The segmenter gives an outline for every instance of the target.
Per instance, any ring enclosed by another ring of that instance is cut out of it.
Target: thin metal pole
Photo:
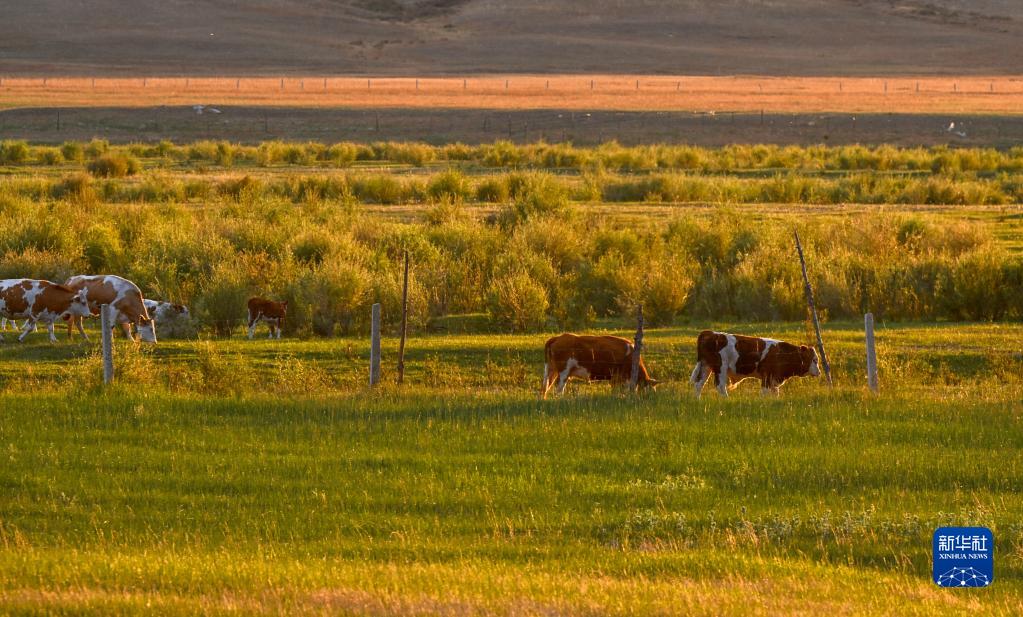
[[[378,302],[372,305],[371,345],[370,356],[370,373],[369,382],[371,387],[376,385],[379,381],[380,377],[380,359],[381,351],[380,346],[381,306]]]
[[[806,296],[816,334],[818,353],[819,351],[821,363],[828,381],[829,386],[833,385],[829,363],[826,354],[822,338],[820,325],[814,301],[812,288],[809,282],[805,260],[800,241],[798,236],[798,232],[794,232],[796,246],[800,261],[805,287]]]
[[[864,318],[865,324],[866,350],[866,360],[868,384],[871,391],[875,394],[879,392],[876,352],[874,332],[874,318],[872,313],[866,313]]]
[[[408,297],[409,275],[409,263],[410,261],[408,249],[404,251],[404,274],[402,300],[402,315],[397,371],[398,373],[397,382],[400,386],[403,382],[404,370],[404,356],[407,333]]]
[[[638,386],[639,366],[643,342],[643,330],[644,322],[642,304],[637,306],[637,328],[632,355],[632,361],[630,385],[630,391],[635,392]]]

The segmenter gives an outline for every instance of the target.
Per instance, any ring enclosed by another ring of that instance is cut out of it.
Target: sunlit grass
[[[883,393],[875,398],[862,387],[862,340],[858,324],[829,324],[826,333],[838,385],[831,391],[818,379],[786,384],[781,398],[760,398],[755,387],[742,387],[727,401],[712,392],[697,402],[684,382],[692,362],[692,339],[701,325],[648,331],[648,365],[667,385],[639,398],[598,385],[574,385],[563,399],[541,402],[536,395],[544,335],[430,335],[410,340],[406,386],[365,386],[367,348],[363,339],[167,341],[138,353],[126,341],[118,345],[118,384],[107,392],[83,381],[100,367],[88,358],[91,345],[0,345],[4,394],[0,396],[0,607],[15,612],[231,613],[544,614],[552,612],[726,614],[1020,612],[1023,589],[1023,496],[1023,403],[1019,325],[880,325],[879,329]],[[938,589],[930,581],[930,533],[941,524],[987,525],[995,531],[995,585],[964,594]],[[726,329],[804,340],[804,324],[720,325]],[[222,373],[194,367],[213,353]],[[385,366],[394,362],[394,341],[387,340]],[[324,376],[326,385],[301,386]]]

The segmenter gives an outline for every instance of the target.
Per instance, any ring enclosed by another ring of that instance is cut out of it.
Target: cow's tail
[[[698,335],[697,344],[696,364],[690,376],[690,383],[694,385],[698,384],[702,377],[704,367],[704,363],[701,359],[705,354],[714,352],[715,338],[713,331],[705,330]]]
[[[690,379],[690,384],[696,385],[699,381],[702,375],[703,364],[701,360],[697,359],[696,364],[691,374]]]
[[[543,373],[542,378],[540,393],[541,398],[546,398],[547,392],[549,388],[548,377],[550,368],[554,363],[552,348],[553,338],[545,344]]]

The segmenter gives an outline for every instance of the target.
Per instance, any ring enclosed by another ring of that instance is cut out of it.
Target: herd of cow
[[[111,305],[115,324],[119,324],[128,338],[135,340],[132,331],[133,326],[141,341],[156,343],[156,322],[188,316],[188,309],[182,305],[144,299],[138,286],[126,279],[113,275],[81,275],[72,277],[63,284],[34,279],[0,279],[0,329],[6,329],[8,320],[24,319],[20,342],[41,323],[46,324],[51,341],[56,342],[54,324],[57,319],[67,320],[69,336],[75,327],[86,341],[83,318],[99,315],[101,305]],[[792,376],[820,376],[818,357],[815,348],[772,339],[703,331],[697,338],[697,363],[690,376],[697,398],[712,374],[719,393],[724,396],[741,381],[748,378],[760,379],[762,392],[778,394],[780,386]],[[541,393],[544,399],[557,381],[557,393],[562,394],[569,380],[631,382],[634,345],[628,339],[606,335],[579,335],[564,333],[546,341],[544,375]],[[247,302],[249,339],[253,338],[256,326],[262,321],[268,324],[271,338],[280,338],[289,303],[254,297]],[[651,378],[641,357],[638,362],[637,385],[641,388],[657,386],[658,381]]]
[[[138,285],[117,275],[79,275],[69,278],[63,285],[40,279],[0,279],[0,331],[6,330],[9,323],[18,330],[17,320],[24,320],[18,340],[22,342],[29,333],[37,330],[40,323],[46,325],[51,342],[57,342],[53,325],[59,318],[67,322],[69,335],[76,329],[88,341],[83,325],[84,318],[98,316],[102,305],[112,306],[113,324],[120,325],[128,338],[134,340],[133,328],[142,342],[157,343],[156,326],[160,322],[189,317],[188,308],[180,304],[144,299]],[[275,302],[259,298],[253,298],[248,301],[249,317],[249,338],[253,336],[257,324],[261,321],[269,323],[271,338],[275,333],[279,339],[288,302]]]
[[[698,398],[712,374],[719,393],[724,396],[741,381],[751,378],[760,379],[762,394],[778,394],[782,384],[793,376],[820,376],[818,356],[814,348],[772,339],[706,331],[697,336],[697,362],[689,378]],[[575,378],[588,381],[630,382],[632,376],[634,343],[627,339],[608,335],[578,335],[565,333],[551,338],[545,344],[545,364],[541,395],[544,399],[556,381],[558,395],[563,393],[569,379]],[[654,387],[659,382],[650,377],[641,356],[638,361],[636,383],[639,388]]]

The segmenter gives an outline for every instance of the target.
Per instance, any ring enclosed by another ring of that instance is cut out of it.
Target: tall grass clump
[[[142,169],[139,160],[131,156],[120,154],[103,154],[88,163],[87,168],[92,175],[97,177],[114,178],[120,178],[137,174]]]

